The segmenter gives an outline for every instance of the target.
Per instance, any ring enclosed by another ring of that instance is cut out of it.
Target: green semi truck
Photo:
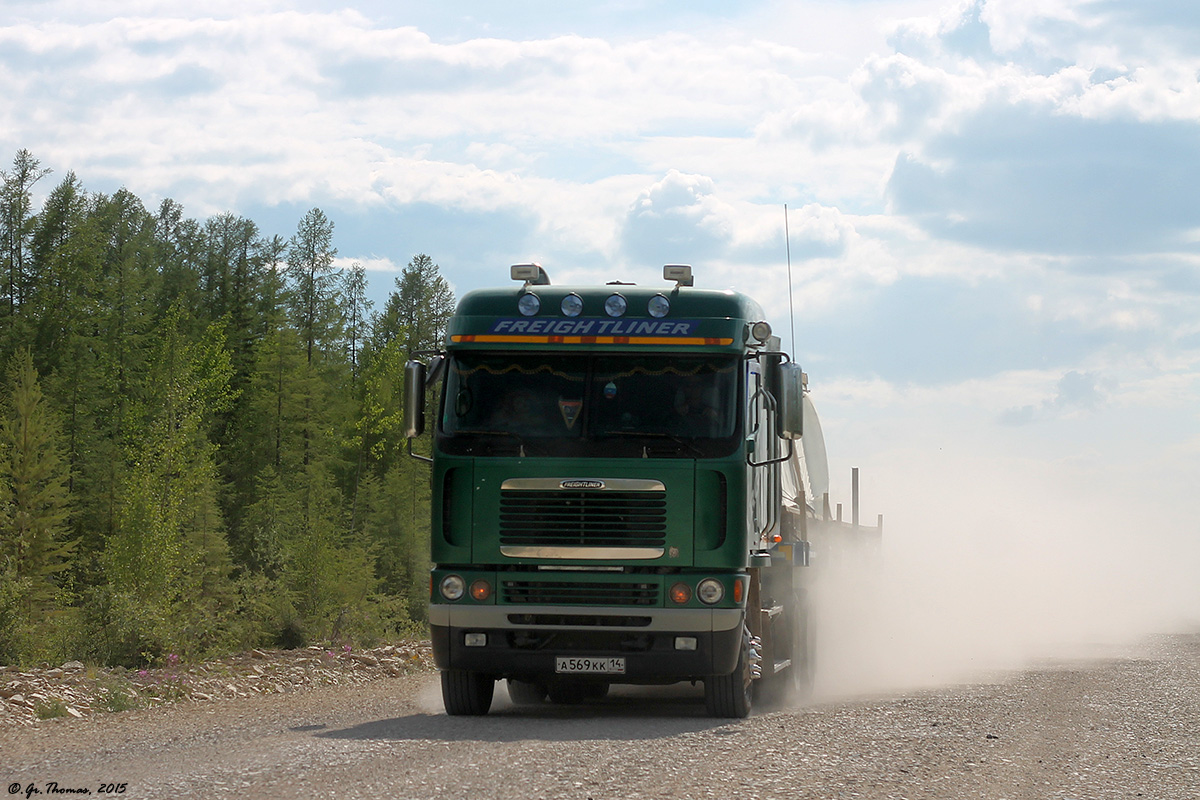
[[[809,615],[810,534],[829,514],[817,514],[805,499],[823,496],[824,448],[800,368],[781,349],[759,305],[742,293],[694,288],[690,266],[666,266],[663,286],[556,286],[538,264],[512,266],[513,286],[463,295],[448,325],[443,349],[406,364],[405,423],[410,440],[423,434],[429,390],[438,388],[430,465],[432,490],[430,628],[446,711],[452,715],[485,715],[491,706],[496,681],[505,680],[515,703],[572,703],[603,696],[611,684],[702,682],[708,713],[720,717],[744,717],[758,697],[807,692],[812,682],[814,637]]]

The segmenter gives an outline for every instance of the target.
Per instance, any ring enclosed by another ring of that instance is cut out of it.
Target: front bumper
[[[619,683],[678,681],[732,673],[742,646],[743,609],[654,609],[602,608],[570,606],[478,606],[435,604],[430,606],[431,635],[436,666],[480,672],[498,678],[537,679],[555,675],[556,657],[625,658],[625,673],[587,676]],[[486,645],[466,646],[466,634],[485,634]],[[677,649],[677,637],[694,640],[696,649]]]

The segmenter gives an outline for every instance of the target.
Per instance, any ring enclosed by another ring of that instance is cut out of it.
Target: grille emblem
[[[571,480],[564,480],[559,483],[561,489],[605,489],[605,483],[600,480],[573,479]]]

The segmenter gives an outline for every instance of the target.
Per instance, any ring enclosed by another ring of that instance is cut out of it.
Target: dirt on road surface
[[[809,706],[761,712],[739,721],[707,718],[701,692],[692,686],[615,690],[607,699],[581,706],[512,706],[501,686],[487,718],[449,718],[442,713],[435,674],[423,671],[351,685],[314,686],[296,691],[173,703],[128,711],[48,720],[0,729],[0,792],[46,798],[74,790],[141,798],[593,798],[813,798],[869,798],[1027,800],[1200,799],[1200,635],[1155,637],[1112,658],[1050,662],[985,681],[871,699],[820,698]]]

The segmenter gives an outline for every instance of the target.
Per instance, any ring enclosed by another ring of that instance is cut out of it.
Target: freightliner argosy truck
[[[431,635],[446,711],[453,715],[487,714],[497,680],[505,680],[516,703],[577,702],[605,695],[610,685],[702,682],[708,713],[720,717],[745,717],[756,697],[806,691],[812,680],[813,638],[806,592],[810,527],[819,522],[804,495],[820,497],[825,452],[800,369],[780,347],[758,303],[737,292],[694,288],[690,266],[664,267],[664,285],[556,286],[536,263],[511,267],[512,286],[466,293],[449,322],[443,349],[406,364],[405,417],[409,442],[424,431],[428,391],[439,388],[432,434]]]

